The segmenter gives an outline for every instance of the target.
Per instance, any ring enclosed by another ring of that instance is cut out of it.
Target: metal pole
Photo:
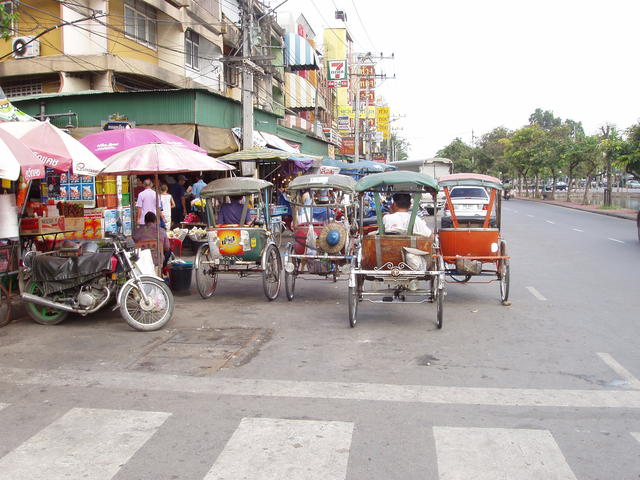
[[[355,104],[355,111],[354,115],[355,119],[354,142],[354,162],[358,162],[360,153],[359,144],[360,131],[359,127],[360,121],[360,74],[360,58],[356,62],[356,74],[357,84]]]
[[[251,36],[253,23],[253,0],[246,0],[245,10],[242,19],[242,35],[243,49],[242,53],[243,57],[242,68],[242,93],[241,97],[242,105],[242,148],[246,150],[253,147],[253,72],[247,62],[252,54],[252,40]],[[255,162],[241,162],[242,176],[249,176],[255,175],[256,171],[256,166]]]

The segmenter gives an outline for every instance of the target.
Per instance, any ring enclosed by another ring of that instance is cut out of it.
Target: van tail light
[[[486,204],[484,204],[482,208],[482,210],[486,210],[484,211],[488,210],[488,205]]]

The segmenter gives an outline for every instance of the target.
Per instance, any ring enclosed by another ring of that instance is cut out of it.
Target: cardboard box
[[[56,217],[45,217],[25,218],[21,219],[20,226],[20,235],[36,235],[60,232],[65,230],[65,218],[60,216]]]
[[[83,231],[85,224],[85,217],[64,217],[64,230],[67,231],[75,231],[73,232]]]

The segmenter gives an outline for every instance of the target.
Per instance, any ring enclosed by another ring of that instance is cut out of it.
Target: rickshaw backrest
[[[403,261],[402,252],[402,247],[409,247],[432,253],[434,236],[404,235],[367,235],[362,238],[362,268],[367,269],[379,268],[390,262],[390,263],[396,266]]]
[[[265,229],[254,227],[232,226],[226,226],[210,229],[207,234],[210,248],[214,255],[218,252],[222,256],[233,256],[245,261],[257,261],[260,259],[267,242],[267,235]]]

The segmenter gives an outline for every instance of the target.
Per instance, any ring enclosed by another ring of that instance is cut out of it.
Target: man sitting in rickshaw
[[[393,202],[391,208],[391,213],[386,214],[383,218],[385,233],[393,233],[406,235],[411,216],[410,207],[411,209],[411,195],[406,193],[397,193],[393,195]],[[430,236],[432,232],[423,219],[416,215],[413,231],[413,235]]]
[[[222,204],[220,210],[218,214],[218,224],[234,224],[232,225],[240,224],[242,218],[242,214],[244,206],[241,202],[243,198],[242,194],[237,196],[231,196],[230,199],[231,202]]]

